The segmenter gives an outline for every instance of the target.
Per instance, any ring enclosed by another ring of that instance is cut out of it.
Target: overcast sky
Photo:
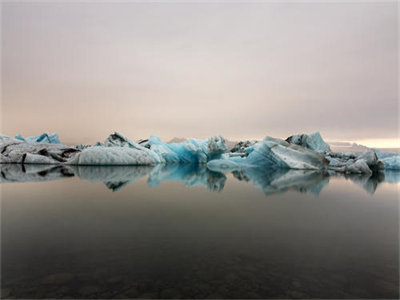
[[[2,101],[1,105],[2,133],[10,135],[36,135],[44,131],[58,132],[63,141],[91,143],[104,139],[115,129],[134,139],[145,138],[152,134],[156,134],[167,140],[173,137],[194,137],[203,138],[219,133],[230,139],[261,138],[265,136],[284,137],[296,133],[320,131],[326,140],[396,139],[398,131],[398,39],[397,24],[398,14],[396,3],[371,3],[127,3],[67,4],[43,3],[39,4],[9,3],[2,4]]]

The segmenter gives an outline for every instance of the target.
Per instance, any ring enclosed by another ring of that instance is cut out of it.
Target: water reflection
[[[294,191],[304,193],[308,192],[315,195],[318,195],[322,189],[328,182],[328,174],[326,173],[308,170],[273,169],[253,168],[248,168],[246,169],[232,172],[235,177],[240,180],[244,180],[252,182],[253,185],[261,189],[265,195],[277,194],[289,191]]]
[[[210,171],[201,166],[113,167],[91,167],[61,168],[53,166],[37,166],[1,165],[2,182],[55,180],[75,176],[71,179],[42,182],[35,184],[6,184],[2,185],[1,214],[1,278],[2,298],[31,299],[167,299],[297,299],[399,299],[399,270],[398,193],[395,185],[383,184],[385,173],[370,177],[345,176],[307,171],[246,169],[223,174]],[[390,182],[397,182],[397,173],[389,173]],[[372,197],[367,194],[358,185],[372,193],[379,187]],[[102,182],[112,190],[119,190],[115,194],[103,187]],[[183,184],[201,188],[185,188]],[[207,189],[221,192],[212,194]]]
[[[369,176],[367,176],[360,174],[345,174],[344,176],[345,178],[350,180],[361,187],[370,194],[374,194],[377,188],[381,183],[386,182],[385,177],[386,179],[385,173],[383,172],[376,172]],[[396,183],[400,181],[400,177],[394,177],[397,181],[392,178],[390,183]],[[388,177],[393,177],[391,173],[390,171],[386,171],[390,174]],[[344,175],[340,175],[338,176],[342,176]]]
[[[0,164],[1,175],[0,183],[19,182],[31,182],[56,180],[76,176],[83,180],[95,182],[102,181],[111,191],[118,191],[144,177],[148,177],[147,182],[150,187],[156,187],[162,182],[168,180],[181,182],[190,187],[196,186],[205,187],[211,191],[219,192],[223,190],[226,182],[226,174],[209,170],[205,165],[187,164],[175,164],[151,166],[63,166],[40,165]],[[362,187],[367,193],[374,194],[379,185],[384,182],[393,183],[400,183],[400,172],[392,171],[379,172],[371,175],[361,174],[346,174],[308,170],[273,169],[257,168],[251,167],[230,172],[236,180],[250,182],[256,187],[260,188],[265,195],[277,194],[292,191],[311,194],[317,196],[328,183],[330,177],[343,177]]]
[[[0,183],[25,182],[34,182],[55,180],[74,176],[74,171],[70,168],[65,166],[43,165],[38,165],[30,164],[32,165],[12,164],[0,164],[0,173],[1,171]]]

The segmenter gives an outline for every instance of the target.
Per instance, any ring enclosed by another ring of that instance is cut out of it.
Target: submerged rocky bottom
[[[324,255],[313,257],[311,266],[308,255],[302,260],[297,257],[285,258],[289,253],[269,253],[269,257],[261,259],[256,256],[266,249],[271,250],[271,245],[254,242],[246,247],[261,247],[247,255],[245,249],[218,249],[222,243],[211,243],[207,245],[212,251],[204,249],[204,245],[193,243],[193,241],[161,240],[153,245],[159,248],[155,251],[149,248],[153,243],[150,239],[147,243],[143,241],[131,248],[112,249],[99,249],[94,253],[77,252],[68,254],[85,260],[77,266],[71,261],[72,267],[53,262],[55,268],[52,273],[32,274],[38,276],[33,278],[28,276],[24,279],[16,279],[10,284],[6,277],[2,297],[11,298],[110,298],[181,299],[203,298],[214,299],[283,298],[397,298],[398,292],[396,282],[376,273],[359,275],[357,270],[343,266],[325,268],[322,263]],[[390,272],[395,280],[397,270],[394,266]],[[31,264],[32,268],[39,268],[39,265]],[[236,247],[236,243],[231,242],[231,246]],[[40,261],[41,265],[48,262]],[[125,261],[121,263],[121,256]],[[371,282],[371,286],[364,285]]]

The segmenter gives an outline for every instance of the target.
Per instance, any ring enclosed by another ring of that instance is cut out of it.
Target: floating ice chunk
[[[156,136],[152,136],[147,140],[143,140],[137,143],[127,138],[121,133],[116,132],[109,136],[103,144],[99,144],[95,146],[125,148],[126,147],[145,152],[157,163],[206,163],[209,159],[217,158],[226,150],[225,145],[225,140],[219,136],[212,137],[206,140],[189,139],[181,143],[166,143]]]
[[[378,158],[374,150],[367,150],[363,152],[357,157],[357,161],[364,160],[368,166],[372,171],[380,171],[385,169],[384,163],[378,159]]]
[[[292,144],[294,144],[302,146],[309,149],[314,150],[318,152],[329,152],[331,151],[329,146],[322,138],[319,132],[316,132],[309,135],[305,134],[301,134],[293,135],[287,138],[286,141]]]
[[[317,170],[326,168],[329,161],[321,154],[317,152],[297,145],[291,144],[283,140],[267,137],[265,139],[243,150],[247,156],[243,157],[232,157],[226,154],[220,160],[212,160],[206,165],[211,169],[230,170],[237,169],[241,167],[262,166],[266,168],[309,169]]]
[[[245,141],[242,141],[234,145],[230,151],[230,156],[241,156],[237,154],[242,154],[246,153],[246,149],[247,149],[257,143],[257,141],[253,140],[249,140]]]
[[[116,147],[127,147],[135,149],[139,149],[143,150],[145,148],[144,147],[135,142],[128,138],[124,135],[116,131],[113,134],[109,135],[103,144],[99,143],[98,142],[95,146]]]
[[[330,170],[344,173],[365,174],[372,174],[372,172],[378,172],[384,170],[385,166],[383,162],[379,160],[374,150],[367,150],[362,153],[330,153],[326,154],[326,158],[330,161],[328,166]]]
[[[146,151],[138,149],[134,149],[127,147],[111,147],[97,146],[95,147],[90,147],[85,149],[79,153],[66,163],[68,164],[75,165],[142,165],[154,165],[156,162],[152,156]]]
[[[53,158],[38,154],[25,153],[25,157],[23,162],[26,164],[53,164],[55,163]]]
[[[185,158],[184,156],[180,155],[181,153],[178,154],[176,148],[179,148],[184,147],[180,144],[182,143],[172,144],[168,144],[164,142],[162,142],[160,138],[156,136],[151,136],[148,141],[147,144],[150,149],[159,156],[159,160],[164,163],[177,163],[184,160]],[[188,161],[190,161],[189,158]]]
[[[264,142],[279,159],[285,163],[292,169],[323,169],[327,166],[328,162],[323,155],[320,154],[315,151],[310,150],[306,148],[295,145],[291,145],[286,142],[282,140],[270,138],[265,138]],[[254,152],[254,151],[248,156],[250,157]]]
[[[384,164],[386,169],[391,170],[400,170],[400,153],[386,152],[376,149],[374,149],[375,152],[377,156]]]
[[[15,138],[20,140],[22,141],[26,141],[41,142],[53,144],[61,144],[61,143],[59,139],[58,134],[50,134],[46,132],[38,136],[34,136],[25,138],[20,134],[16,135]]]
[[[382,159],[390,157],[400,156],[400,153],[389,152],[385,152],[381,150],[377,149],[371,149],[374,150],[376,154],[379,159]]]
[[[346,167],[345,171],[346,173],[361,174],[372,174],[372,172],[365,160],[359,160],[355,162]]]
[[[219,136],[215,136],[208,139],[200,140],[202,139],[188,139],[181,143],[166,143],[161,141],[161,139],[156,136],[151,136],[147,143],[152,151],[158,155],[162,162],[171,163],[207,163],[208,160],[219,158],[226,150],[224,137]]]
[[[70,147],[60,144],[52,144],[41,142],[22,141],[18,139],[4,137],[0,139],[0,163],[18,163],[27,164],[31,163],[38,164],[58,164],[66,162],[79,151],[75,147]]]
[[[109,136],[102,145],[100,142],[93,146],[116,147],[126,147],[145,152],[150,156],[151,156],[156,163],[161,163],[165,162],[161,160],[159,155],[153,151],[152,152],[149,148],[151,147],[146,147],[140,144],[135,142],[128,138],[124,135],[118,132],[115,132]],[[141,166],[141,163],[136,164]]]
[[[138,143],[131,140],[116,131],[108,137],[104,143],[97,143],[92,146],[71,147],[60,144],[56,134],[50,135],[46,133],[36,137],[30,137],[25,139],[19,135],[15,139],[0,134],[0,163],[47,164],[100,165],[144,165],[180,163],[203,164],[208,162],[210,168],[229,170],[234,170],[245,167],[262,166],[266,168],[309,169],[318,170],[328,168],[339,172],[350,173],[368,173],[384,169],[384,165],[390,169],[400,169],[399,155],[381,152],[377,152],[384,162],[380,160],[372,149],[361,154],[349,153],[333,153],[329,151],[329,147],[322,139],[319,133],[308,135],[295,135],[288,138],[289,143],[285,141],[268,137],[261,142],[249,141],[236,144],[230,153],[226,153],[225,139],[220,136],[215,136],[208,139],[188,139],[180,143],[166,143],[156,136],[152,136],[147,140],[142,140]]]
[[[46,134],[39,137],[25,139],[19,136],[14,139],[4,136],[0,136],[1,163],[38,163],[51,164],[62,163],[76,165],[152,165],[158,163],[205,163],[211,159],[218,158],[226,150],[225,145],[225,140],[219,136],[212,137],[205,140],[189,139],[182,143],[175,143],[169,144],[162,142],[157,136],[152,136],[146,143],[140,144],[133,141],[121,134],[116,132],[106,139],[104,143],[98,143],[94,146],[70,147],[60,144],[56,144],[55,136]],[[46,139],[50,139],[51,143],[44,143]]]
[[[385,158],[381,159],[381,160],[385,166],[386,169],[391,170],[400,170],[400,156],[398,155],[394,156],[389,156]]]

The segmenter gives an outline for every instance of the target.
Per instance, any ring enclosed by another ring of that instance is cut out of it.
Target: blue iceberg
[[[391,170],[400,170],[400,156],[398,155],[394,156],[392,156],[381,159],[381,160],[384,164],[386,169]]]
[[[400,170],[400,153],[386,152],[380,150],[374,149],[378,158],[384,163],[386,169],[391,170]]]
[[[211,160],[220,158],[222,154],[226,151],[225,141],[223,137],[219,136],[210,137],[209,139],[188,139],[181,143],[169,143],[162,142],[160,138],[156,136],[151,136],[146,145],[148,145],[149,149],[158,155],[161,162],[166,163],[206,163]]]
[[[22,141],[41,142],[45,143],[56,144],[61,144],[57,133],[53,134],[50,134],[46,132],[38,136],[34,136],[25,138],[20,134],[16,135],[15,138]]]

